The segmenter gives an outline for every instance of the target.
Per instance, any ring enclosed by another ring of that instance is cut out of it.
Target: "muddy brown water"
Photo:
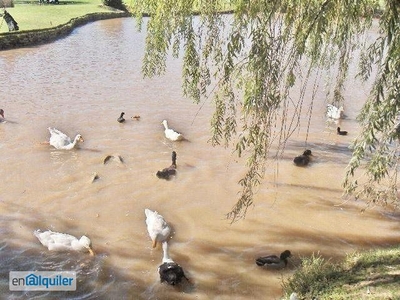
[[[207,100],[200,106],[183,97],[181,91],[181,60],[168,59],[167,75],[152,79],[144,79],[141,72],[145,35],[136,31],[133,19],[117,19],[97,22],[76,29],[70,36],[48,45],[0,52],[1,106],[5,111],[7,122],[0,124],[1,177],[0,186],[1,285],[0,292],[4,299],[173,299],[279,299],[282,295],[280,281],[293,273],[302,256],[318,253],[326,257],[339,258],[352,251],[374,247],[385,247],[399,242],[399,214],[374,207],[361,214],[364,203],[342,198],[341,182],[351,153],[348,147],[357,134],[356,116],[367,95],[367,88],[353,81],[346,89],[346,117],[339,125],[350,132],[348,136],[336,136],[336,124],[326,124],[325,113],[326,101],[315,102],[306,146],[305,125],[290,138],[282,158],[268,164],[265,178],[245,219],[231,225],[225,218],[237,199],[238,181],[246,170],[231,150],[209,144],[212,106]],[[171,257],[183,266],[192,283],[176,288],[160,284],[157,269],[162,259],[161,248],[152,249],[144,220],[144,208],[157,209],[175,229],[170,244]],[[7,272],[16,270],[78,270],[77,292],[9,292]],[[97,255],[95,259],[80,253],[50,253],[33,237],[33,231],[38,228],[89,236]],[[77,150],[61,151],[40,143],[49,139],[48,127],[56,127],[73,137],[79,132],[86,141]],[[268,271],[256,266],[254,259],[261,255],[277,254],[288,248],[294,254],[286,270]],[[169,182],[155,177],[156,171],[168,166],[173,149],[177,152],[178,176]],[[190,142],[172,143],[165,140],[161,123],[166,118],[171,127],[184,133]],[[312,149],[314,156],[312,164],[306,168],[296,168],[291,160],[306,148]],[[120,154],[125,163],[103,163],[105,156]],[[120,124],[116,120],[124,110],[127,122]],[[139,122],[129,118],[140,114]],[[321,84],[318,98],[324,94]],[[93,174],[100,177],[92,183]]]

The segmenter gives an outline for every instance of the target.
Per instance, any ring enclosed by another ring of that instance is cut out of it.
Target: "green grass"
[[[343,262],[337,263],[332,263],[317,255],[309,258],[303,258],[301,267],[288,279],[283,281],[283,289],[287,300],[291,293],[295,292],[300,299],[317,299],[321,300],[326,299],[332,300],[357,299],[400,299],[400,247],[395,248],[374,250],[348,255]]]
[[[37,1],[28,1],[24,2],[20,1],[14,1],[14,7],[6,9],[14,18],[16,20],[21,31],[26,30],[50,28],[66,23],[72,19],[89,13],[110,11],[110,8],[103,6],[101,0],[83,0],[79,1],[59,0],[60,4],[47,4],[39,5]],[[0,17],[0,33],[4,32],[8,32],[7,24]]]

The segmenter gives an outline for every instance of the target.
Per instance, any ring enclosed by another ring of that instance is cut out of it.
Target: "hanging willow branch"
[[[369,78],[371,71],[371,65],[377,65],[379,69],[369,97],[358,118],[362,128],[361,133],[353,145],[353,156],[348,166],[344,185],[347,193],[353,193],[359,198],[366,198],[373,203],[384,204],[390,203],[399,207],[397,181],[397,175],[399,163],[400,137],[400,43],[400,8],[397,1],[386,1],[386,7],[380,21],[381,36],[363,53],[360,76],[365,79]],[[356,175],[356,171],[364,166],[365,171],[362,175],[357,175],[357,179],[352,180]]]
[[[230,141],[235,141],[237,154],[247,156],[247,172],[239,182],[241,189],[239,199],[227,216],[233,221],[245,217],[248,208],[253,204],[254,195],[264,175],[266,162],[269,157],[272,143],[279,140],[278,151],[281,151],[291,134],[299,125],[299,117],[302,110],[305,85],[313,72],[334,67],[337,71],[333,91],[328,102],[342,105],[344,101],[342,93],[353,53],[360,44],[359,38],[371,25],[372,17],[377,4],[372,0],[311,0],[254,1],[240,0],[225,1],[219,0],[132,0],[131,6],[141,26],[143,13],[148,13],[150,17],[147,24],[146,50],[142,70],[147,77],[165,73],[167,52],[170,48],[175,57],[183,51],[183,93],[198,103],[203,98],[212,97],[215,108],[211,121],[213,145],[230,145]],[[398,87],[400,53],[398,27],[399,22],[396,1],[386,1],[387,9],[381,25],[384,38],[372,44],[362,58],[362,77],[367,80],[372,73],[372,65],[377,62],[382,65],[369,100],[359,118],[364,127],[361,135],[354,146],[355,151],[346,176],[345,187],[348,192],[354,192],[359,186],[350,180],[364,158],[367,147],[377,148],[376,157],[369,161],[367,171],[375,176],[374,181],[389,173],[385,170],[398,164],[393,158],[382,159],[383,155],[394,155],[392,147],[386,148],[382,146],[392,141],[394,136],[389,134],[400,105]],[[302,78],[300,95],[296,100],[289,96],[299,78]],[[220,14],[225,9],[232,10],[233,14]],[[311,117],[312,106],[306,111]],[[384,143],[378,148],[377,141]]]

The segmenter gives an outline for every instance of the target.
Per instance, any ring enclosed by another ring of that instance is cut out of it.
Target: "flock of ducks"
[[[343,106],[337,107],[333,105],[329,104],[327,106],[327,110],[326,114],[329,120],[336,120],[340,119],[344,117],[344,110]],[[308,149],[304,151],[302,155],[296,156],[293,160],[293,161],[296,166],[307,166],[311,160],[312,152]],[[348,131],[342,131],[340,127],[337,127],[337,134],[342,136],[347,135]]]
[[[158,268],[161,282],[165,282],[170,285],[175,285],[180,284],[183,278],[189,281],[180,265],[173,261],[169,255],[169,247],[168,240],[171,234],[171,228],[162,215],[157,212],[146,208],[145,211],[145,221],[148,233],[152,242],[152,247],[156,248],[158,243],[161,243],[163,252],[161,265]],[[43,246],[47,247],[51,251],[78,251],[89,252],[90,255],[95,255],[89,237],[83,236],[79,239],[71,235],[59,232],[35,230],[34,234]],[[81,135],[77,134],[73,140],[65,134],[55,128],[48,128],[50,135],[49,144],[57,149],[67,150],[71,150],[80,142],[84,141]],[[263,267],[274,269],[278,269],[286,267],[292,254],[288,249],[281,253],[279,257],[275,255],[264,256],[256,259],[256,265]],[[174,150],[172,153],[172,164],[168,167],[156,172],[157,178],[168,179],[172,176],[176,175],[176,161],[177,155]],[[166,138],[172,141],[180,141],[185,140],[182,134],[168,127],[167,121],[163,119],[164,133]],[[294,164],[298,166],[306,166],[310,162],[311,150],[307,149],[303,154],[294,158]],[[343,107],[338,108],[332,105],[328,104],[327,111],[327,116],[332,119],[339,119],[343,117]],[[121,123],[125,122],[123,111],[117,121]],[[341,131],[339,126],[336,131],[340,135],[346,135],[347,131]],[[0,114],[4,122],[4,110],[0,108]],[[141,116],[135,116],[131,119],[139,120]]]
[[[50,137],[49,144],[53,146],[54,148],[62,150],[70,150],[76,147],[79,142],[84,142],[83,135],[77,134],[73,140],[68,136],[59,130],[55,128],[49,128],[48,129],[50,133]],[[168,127],[167,120],[162,120],[162,126],[163,124],[165,129],[164,132],[166,138],[172,141],[180,141],[187,140],[182,134]],[[120,116],[117,120],[120,124],[121,123],[125,122],[124,113],[123,111]],[[136,115],[131,118],[138,121],[141,117]],[[4,116],[4,111],[0,109],[0,115]],[[176,152],[175,154],[175,160],[176,158]]]
[[[152,248],[156,248],[158,243],[162,244],[163,255],[161,264],[158,268],[161,283],[165,282],[170,285],[176,285],[180,283],[184,277],[189,283],[189,281],[180,265],[173,261],[169,255],[169,250],[168,239],[171,234],[171,228],[162,215],[157,212],[146,208],[145,211],[145,221],[148,233],[152,242]],[[34,234],[43,246],[47,247],[49,251],[72,251],[89,252],[90,255],[94,256],[95,254],[91,246],[90,238],[83,236],[79,239],[69,234],[55,232],[50,230],[42,231],[39,229],[34,231]]]
[[[171,234],[171,228],[162,215],[157,212],[146,208],[145,211],[145,221],[148,233],[152,242],[152,248],[156,248],[158,243],[162,244],[163,255],[161,264],[158,268],[161,283],[165,282],[170,285],[176,285],[180,283],[184,277],[189,282],[181,266],[173,261],[169,255],[169,250],[168,239]],[[34,234],[43,246],[47,247],[49,251],[72,251],[89,252],[90,255],[94,256],[95,254],[91,246],[90,238],[83,236],[79,239],[69,234],[55,232],[50,230],[42,231],[39,229],[34,231]]]
[[[161,243],[163,251],[162,262],[158,269],[161,281],[171,285],[179,284],[184,277],[189,282],[181,266],[173,261],[169,255],[168,250],[169,246],[167,240],[171,233],[171,228],[161,215],[157,211],[153,211],[149,209],[145,209],[147,230],[152,241],[152,247],[156,249],[157,243]],[[34,234],[43,246],[47,247],[51,251],[74,251],[89,252],[90,255],[95,255],[91,245],[89,237],[83,236],[79,239],[71,235],[47,230],[48,231],[35,230]],[[84,142],[82,135],[78,134],[72,139],[58,129],[49,127],[50,138],[48,143],[55,148],[61,150],[70,150],[76,147],[80,142]],[[177,155],[174,150],[172,153],[172,164],[168,167],[161,170],[156,173],[157,177],[168,180],[172,176],[176,175],[176,161]],[[172,141],[180,141],[185,140],[182,134],[168,127],[167,121],[163,120],[161,124],[164,126],[165,137]],[[104,160],[105,165],[109,160],[118,158],[122,161],[121,156],[113,156],[109,155]],[[117,120],[120,124],[126,121],[124,117],[125,113],[122,112]],[[132,117],[133,120],[139,120],[140,116],[137,115]],[[0,109],[0,114],[4,119],[4,111]]]

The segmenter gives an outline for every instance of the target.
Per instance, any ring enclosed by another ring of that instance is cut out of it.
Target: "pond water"
[[[346,119],[341,121],[341,127],[350,133],[346,136],[336,136],[336,124],[326,124],[324,100],[315,102],[306,146],[306,124],[292,136],[282,157],[269,163],[264,180],[245,219],[232,224],[224,218],[238,198],[238,181],[245,172],[244,164],[231,149],[210,145],[210,120],[213,108],[209,100],[196,105],[181,95],[181,60],[169,59],[167,75],[152,79],[144,79],[141,73],[145,34],[136,31],[134,20],[128,18],[95,22],[76,29],[70,36],[47,45],[0,52],[1,104],[8,122],[0,124],[1,179],[0,184],[0,272],[1,276],[0,293],[4,299],[279,299],[282,295],[281,280],[293,273],[301,258],[316,253],[328,258],[339,258],[352,251],[395,244],[399,241],[399,214],[373,207],[361,214],[364,203],[342,198],[341,182],[351,153],[348,147],[357,134],[356,116],[367,96],[367,89],[357,82],[351,82],[346,91]],[[158,210],[172,226],[174,233],[169,243],[172,258],[184,268],[191,282],[175,288],[160,283],[157,270],[162,258],[161,248],[152,249],[145,223],[144,208]],[[77,292],[10,292],[8,286],[8,271],[76,270],[78,275]],[[90,237],[96,257],[81,253],[50,252],[40,244],[33,234],[37,228]],[[61,151],[41,143],[49,139],[48,127],[56,127],[71,136],[81,133],[85,140],[77,150]],[[286,269],[278,271],[265,270],[256,266],[255,259],[260,255],[277,254],[286,249],[290,249],[293,255]],[[172,150],[177,152],[178,175],[171,181],[160,180],[155,175],[156,171],[169,166]],[[161,123],[166,118],[170,126],[184,133],[189,142],[173,143],[165,140]],[[306,148],[313,149],[313,163],[307,168],[294,167],[292,159]],[[125,163],[103,163],[105,156],[120,154]],[[116,120],[124,110],[127,122],[120,124]],[[321,85],[317,98],[322,99],[324,93]],[[129,119],[140,114],[140,121]],[[91,182],[95,173],[100,179]]]

